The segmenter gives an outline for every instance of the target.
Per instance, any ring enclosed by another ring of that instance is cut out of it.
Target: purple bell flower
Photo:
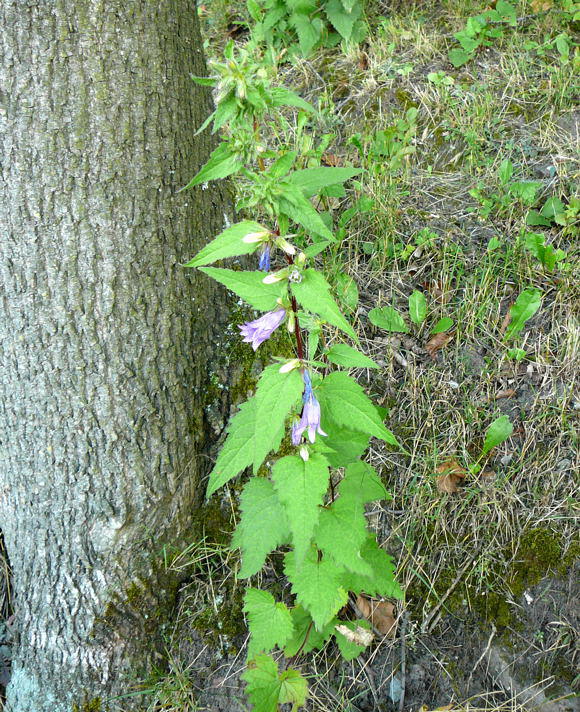
[[[304,371],[303,376],[305,384],[303,399],[304,405],[300,421],[293,424],[291,437],[292,443],[296,446],[300,444],[304,431],[308,430],[308,438],[311,443],[315,443],[315,437],[317,433],[323,436],[328,436],[320,427],[321,415],[320,405],[313,393],[311,381],[308,371]]]
[[[259,270],[267,272],[271,269],[270,268],[271,248],[269,244],[265,244],[261,251],[259,262]]]
[[[247,343],[251,343],[255,352],[259,345],[269,338],[273,332],[282,322],[286,316],[286,310],[282,308],[268,312],[258,319],[239,325],[239,328],[243,337],[243,341]]]

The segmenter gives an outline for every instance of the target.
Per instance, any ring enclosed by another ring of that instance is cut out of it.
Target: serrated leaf
[[[223,142],[211,153],[207,162],[187,185],[180,190],[186,190],[202,183],[214,180],[222,179],[238,171],[243,165],[243,160],[238,154],[234,154],[231,150],[228,143]]]
[[[541,305],[541,294],[540,290],[533,288],[528,288],[521,293],[510,309],[511,320],[506,330],[504,338],[507,340],[518,334],[523,329],[526,322],[537,312]]]
[[[287,642],[284,651],[285,657],[292,657],[296,655],[299,650],[304,654],[316,649],[321,649],[324,645],[328,637],[332,634],[334,621],[330,621],[321,631],[317,631],[314,626],[311,616],[300,604],[290,610],[294,628],[294,632],[291,638]]]
[[[330,293],[330,286],[323,275],[315,269],[307,269],[302,272],[302,282],[291,283],[291,290],[301,306],[305,309],[319,315],[325,321],[340,329],[357,342],[357,336],[353,329],[342,314],[338,306]]]
[[[359,461],[348,465],[345,470],[345,474],[343,479],[339,485],[339,492],[341,496],[357,498],[363,503],[391,498],[388,494],[376,471],[372,466],[365,462]]]
[[[290,542],[291,534],[290,529],[284,508],[280,502],[271,481],[262,477],[253,477],[246,483],[240,498],[241,518],[233,534],[232,543],[232,548],[239,548],[242,552],[242,564],[238,576],[242,578],[248,578],[258,572],[262,567],[268,554],[280,546]]]
[[[513,434],[513,426],[507,415],[504,415],[499,417],[491,423],[486,433],[484,444],[482,451],[482,457],[488,453],[492,449],[507,440]]]
[[[252,442],[254,438],[256,414],[254,397],[250,399],[241,405],[238,411],[231,419],[227,427],[228,435],[220,451],[212,472],[210,473],[206,496],[208,498],[218,489],[247,467],[252,464],[253,454]]]
[[[379,308],[375,308],[370,311],[368,315],[370,321],[376,326],[390,332],[403,333],[408,333],[409,329],[400,313],[397,310],[390,306]]]
[[[269,311],[278,307],[277,299],[283,296],[287,288],[287,283],[283,281],[272,284],[263,284],[264,273],[257,271],[236,271],[227,269],[210,267],[203,267],[199,269],[235,293],[253,308],[262,311]]]
[[[363,576],[349,572],[345,572],[342,577],[342,583],[346,589],[356,594],[363,592],[370,596],[379,596],[397,598],[402,598],[402,592],[394,577],[394,568],[391,558],[377,543],[374,535],[369,535],[361,549],[361,556],[372,568],[372,576]]]
[[[321,420],[322,430],[327,433],[327,437],[317,438],[313,446],[314,450],[324,455],[331,467],[341,467],[358,459],[368,447],[370,435],[339,426],[329,418],[323,409]]]
[[[371,626],[368,621],[360,619],[356,621],[336,621],[334,636],[343,659],[349,661],[355,659],[362,652],[366,649],[367,645],[360,645],[350,640],[339,630],[337,630],[337,625],[341,627],[345,627],[354,633],[360,628],[369,631],[369,637],[372,642],[373,636],[371,632]]]
[[[329,0],[325,6],[325,11],[329,20],[344,40],[350,40],[355,25],[362,13],[362,3],[356,3],[350,12],[346,11],[340,0]]]
[[[289,610],[283,602],[276,602],[270,593],[250,587],[245,593],[243,609],[247,616],[251,637],[248,649],[248,658],[254,657],[257,653],[268,652],[277,646],[282,649],[295,630]]]
[[[263,370],[259,380],[254,398],[256,411],[255,428],[253,440],[253,460],[254,474],[270,451],[277,449],[281,441],[281,436],[286,418],[292,408],[302,396],[304,384],[299,370],[294,369],[286,373],[280,373],[280,364],[274,364]],[[247,447],[251,448],[252,444],[248,443]]]
[[[300,707],[304,705],[308,696],[308,685],[306,679],[297,671],[293,669],[287,669],[282,672],[280,676],[281,688],[279,696],[279,704],[292,703],[292,712],[295,712]]]
[[[278,712],[278,703],[281,684],[278,675],[278,668],[276,662],[268,655],[260,654],[250,661],[246,670],[241,676],[247,683],[246,692],[252,703],[256,712]]]
[[[276,462],[272,470],[272,477],[278,497],[286,512],[292,534],[292,542],[295,550],[297,564],[301,563],[310,547],[312,536],[318,522],[325,494],[328,488],[329,480],[329,471],[324,458],[318,454],[314,454],[305,462],[298,456],[287,456],[280,459]]]
[[[280,210],[295,222],[301,225],[308,231],[321,236],[333,242],[335,241],[334,237],[332,233],[325,224],[320,215],[307,198],[305,198],[301,191],[297,188],[288,184],[279,200],[279,204]]]
[[[453,319],[448,317],[444,317],[439,319],[432,329],[431,328],[430,334],[436,334],[444,332],[448,330],[452,327],[454,323]]]
[[[348,367],[371,368],[379,368],[379,366],[371,359],[357,350],[345,344],[336,344],[329,349],[326,353],[327,359],[332,363],[339,365]]]
[[[267,229],[258,223],[253,221],[243,221],[229,227],[221,233],[209,243],[191,260],[183,266],[190,267],[198,267],[203,266],[224,258],[249,254],[255,251],[260,247],[260,243],[255,242],[251,243],[243,242],[243,238],[248,235],[254,233],[268,233]]]
[[[326,625],[347,602],[347,593],[340,583],[344,570],[332,561],[324,558],[319,561],[316,550],[312,548],[307,554],[301,565],[297,565],[294,552],[289,552],[285,557],[284,564],[285,572],[292,586],[292,591],[296,596],[297,600],[310,614],[318,631],[322,630]]]
[[[288,18],[290,23],[296,31],[298,37],[300,49],[303,55],[306,57],[321,38],[321,23],[317,23],[313,22],[307,13],[294,12]]]
[[[409,297],[408,303],[409,305],[409,314],[412,322],[419,325],[425,320],[427,313],[427,308],[426,299],[423,293],[417,290],[415,290]]]
[[[375,436],[395,446],[400,447],[394,435],[383,424],[375,407],[359,384],[343,372],[336,372],[326,376],[317,390],[317,396],[324,412],[339,425]]]
[[[344,182],[361,173],[360,169],[345,167],[318,167],[294,171],[287,179],[289,182],[299,188],[307,198],[315,195],[325,188],[331,186]]]
[[[330,556],[336,563],[355,573],[368,576],[372,574],[372,569],[360,554],[360,550],[367,536],[366,523],[364,512],[364,504],[358,496],[348,493],[343,494],[329,506],[321,510],[318,525],[314,534],[314,540],[316,545],[326,556]]]
[[[298,108],[311,113],[317,113],[313,106],[294,92],[284,87],[273,87],[270,92],[272,99],[272,106],[290,106]]]

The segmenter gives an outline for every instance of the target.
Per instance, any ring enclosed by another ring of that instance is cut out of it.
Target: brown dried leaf
[[[458,484],[465,478],[468,473],[462,466],[460,466],[456,459],[452,459],[445,462],[437,467],[436,472],[439,475],[436,481],[438,491],[446,493],[453,494],[458,492]]]
[[[374,638],[373,632],[358,625],[354,631],[344,625],[336,625],[335,629],[351,642],[357,645],[363,646],[367,646],[371,644]]]
[[[533,12],[537,13],[546,11],[551,10],[554,4],[552,0],[531,0],[530,4]]]
[[[365,52],[361,52],[359,56],[358,63],[357,62],[358,66],[361,70],[367,70],[369,66],[369,63],[368,56]]]
[[[434,334],[427,342],[424,347],[427,352],[428,352],[432,359],[436,360],[436,354],[439,350],[447,345],[451,341],[454,336],[454,332],[439,332],[441,333]]]
[[[501,399],[510,398],[516,395],[516,390],[511,388],[509,389],[501,390],[495,394],[495,400]]]
[[[511,313],[511,306],[513,305],[510,305],[501,325],[499,330],[501,335],[503,335],[506,331],[511,321],[512,316]]]
[[[356,604],[362,614],[373,626],[380,634],[390,637],[394,637],[396,629],[396,620],[394,616],[394,605],[385,601],[374,601],[360,594],[356,599]]]
[[[333,167],[337,167],[342,165],[343,161],[342,157],[338,156],[337,154],[331,153],[324,153],[321,158],[322,165]]]

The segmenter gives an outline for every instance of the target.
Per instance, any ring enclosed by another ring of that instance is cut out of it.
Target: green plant
[[[555,249],[552,245],[546,244],[544,233],[526,232],[524,236],[524,243],[526,247],[540,262],[547,271],[553,271],[556,264],[562,262],[566,257],[566,253],[560,249]]]
[[[479,202],[480,206],[479,211],[482,217],[486,219],[493,213],[499,216],[504,215],[510,210],[514,201],[530,208],[536,201],[537,194],[542,184],[538,181],[522,181],[512,180],[514,169],[513,163],[508,159],[503,159],[498,172],[499,190],[490,192],[486,189],[485,185],[480,183],[476,188],[470,190],[469,194]]]
[[[356,168],[307,165],[317,154],[313,151],[256,149],[264,115],[284,126],[273,110],[282,102],[310,112],[312,108],[290,92],[280,94],[268,81],[257,62],[246,54],[237,60],[230,46],[227,64],[214,66],[220,74],[219,99],[213,122],[225,127],[225,138],[187,187],[237,172],[241,195],[237,206],[253,216],[226,228],[188,263],[234,292],[263,316],[239,326],[243,338],[255,350],[285,323],[293,356],[276,358],[261,372],[254,395],[241,405],[229,423],[226,438],[208,480],[208,498],[249,467],[253,473],[240,494],[241,516],[231,544],[241,552],[240,578],[249,579],[260,571],[273,551],[283,549],[284,570],[293,596],[277,602],[270,593],[251,586],[245,591],[244,607],[251,635],[246,672],[247,691],[256,712],[274,712],[282,703],[302,707],[307,695],[307,680],[296,670],[280,664],[270,654],[276,647],[292,660],[334,638],[344,658],[352,659],[366,648],[349,637],[348,631],[369,626],[344,617],[349,594],[400,598],[391,560],[367,528],[364,503],[389,497],[376,471],[362,459],[372,435],[399,449],[397,439],[383,424],[384,412],[376,407],[344,369],[358,367],[377,368],[373,361],[358,350],[358,336],[336,303],[330,283],[313,262],[313,257],[336,243],[331,212],[320,213],[310,199],[347,194],[343,185],[361,171]],[[217,260],[255,254],[258,270],[241,270],[212,266]],[[329,348],[324,334],[330,330],[345,335],[354,345],[337,341]],[[366,208],[356,201],[351,216]],[[343,289],[343,302],[349,292],[344,282]]]
[[[409,333],[410,330],[401,313],[391,306],[372,309],[369,313],[369,320],[376,326],[390,332],[397,333]],[[416,289],[409,297],[408,302],[409,312],[409,316],[411,320],[415,325],[419,326],[426,320],[428,312],[426,299],[424,294]],[[432,326],[429,332],[432,335],[449,331],[453,326],[453,320],[449,317],[443,317],[436,321]]]
[[[296,48],[303,56],[307,56],[318,46],[333,46],[342,40],[353,43],[360,43],[366,35],[366,25],[364,18],[363,0],[247,0],[248,10],[255,24],[252,28],[252,36],[256,42],[264,42],[277,48],[284,47]]]
[[[504,25],[514,27],[518,21],[515,7],[505,0],[498,0],[494,9],[488,10],[481,14],[468,18],[464,29],[453,35],[462,47],[449,50],[448,57],[453,66],[457,68],[465,64],[472,59],[480,46],[490,46],[497,39],[503,36]]]

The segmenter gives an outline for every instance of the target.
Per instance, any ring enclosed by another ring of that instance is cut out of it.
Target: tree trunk
[[[17,643],[8,697],[9,712],[69,712],[73,709],[131,709],[135,698],[110,702],[149,668],[172,607],[176,584],[158,563],[163,545],[180,543],[192,530],[207,442],[205,382],[212,357],[220,304],[210,286],[179,266],[224,225],[222,199],[216,189],[177,193],[207,157],[208,142],[193,134],[210,108],[210,94],[191,83],[190,75],[205,72],[194,2],[183,0],[0,0],[1,141],[0,270],[2,306],[0,325],[0,522],[13,568],[16,599]]]

